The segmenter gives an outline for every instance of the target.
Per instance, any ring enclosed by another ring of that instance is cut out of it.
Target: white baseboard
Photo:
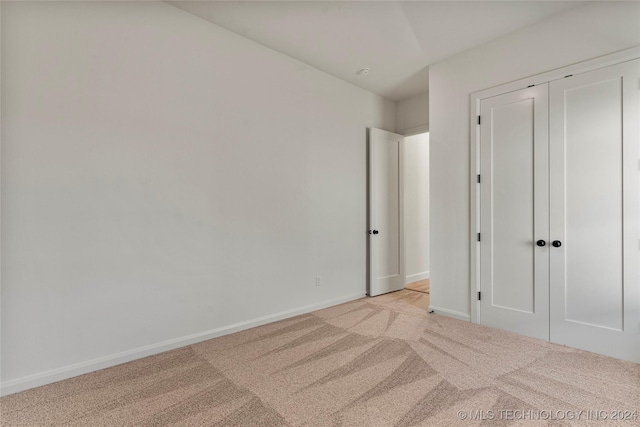
[[[23,377],[0,383],[0,396],[4,396],[77,376],[171,350],[255,327],[269,323],[355,300],[366,296],[364,292],[349,295],[265,316],[206,331],[177,338],[94,359]]]
[[[434,313],[439,314],[450,317],[470,322],[471,320],[470,314],[456,311],[448,309],[437,307],[429,304],[428,310],[429,312],[433,311]]]
[[[406,276],[405,281],[405,285],[414,282],[422,280],[429,279],[430,277],[430,271],[426,271],[414,274],[413,274]]]

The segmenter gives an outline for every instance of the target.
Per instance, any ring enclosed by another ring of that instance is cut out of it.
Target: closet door
[[[481,100],[480,150],[481,154],[481,208],[480,277],[481,297],[480,324],[487,325],[538,338],[549,340],[549,300],[548,189],[548,84],[533,87]]]
[[[640,363],[640,284],[639,183],[640,61],[636,60],[555,81],[550,84],[550,238],[553,243],[550,249],[550,332],[551,341]]]

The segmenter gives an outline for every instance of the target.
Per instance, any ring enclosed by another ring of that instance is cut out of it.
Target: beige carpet
[[[579,411],[637,410],[640,406],[640,365],[634,364],[427,313],[409,302],[418,292],[404,291],[360,300],[234,334],[10,396],[0,399],[1,426],[166,426],[436,426],[523,425],[516,417],[545,418],[548,410],[556,417]],[[611,420],[586,422],[586,412],[580,421],[535,421],[534,425],[609,425]],[[637,421],[627,421],[617,425],[638,425]],[[478,410],[472,416],[478,420],[460,419]]]
[[[418,292],[429,293],[430,287],[430,281],[429,279],[426,279],[422,280],[410,283],[405,286],[405,289],[410,290],[416,291]]]
[[[425,311],[427,310],[430,302],[430,295],[427,293],[405,290],[393,294],[396,298],[395,302],[401,302],[409,304],[419,308]]]

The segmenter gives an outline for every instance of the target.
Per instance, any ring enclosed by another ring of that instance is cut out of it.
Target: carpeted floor
[[[430,294],[411,290],[405,290],[395,293],[398,298],[397,298],[396,302],[401,302],[409,304],[419,308],[425,311],[427,310],[430,302]]]
[[[367,298],[186,347],[0,399],[2,426],[34,426],[55,425],[82,426],[276,426],[435,426],[520,425],[522,418],[563,418],[580,416],[580,420],[536,421],[535,425],[609,425],[613,410],[628,411],[629,417],[640,408],[640,365],[634,364],[432,314],[411,304],[417,293],[405,290],[373,298]],[[585,422],[589,415],[577,411],[591,411],[591,418],[608,416],[607,420]],[[618,425],[638,425],[638,421],[625,421]]]
[[[422,280],[410,283],[405,286],[405,289],[410,290],[416,291],[418,292],[429,293],[430,289],[430,279],[425,279],[423,280]]]

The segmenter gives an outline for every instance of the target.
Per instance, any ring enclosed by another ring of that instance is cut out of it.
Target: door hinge
[[[481,233],[477,233],[477,241],[480,242],[481,240]]]
[[[477,176],[477,183],[481,183],[481,177],[479,173]]]
[[[477,124],[480,125],[481,123],[481,117],[479,114],[477,117]]]
[[[479,302],[481,299],[481,293],[480,290],[477,294],[477,298]]]

